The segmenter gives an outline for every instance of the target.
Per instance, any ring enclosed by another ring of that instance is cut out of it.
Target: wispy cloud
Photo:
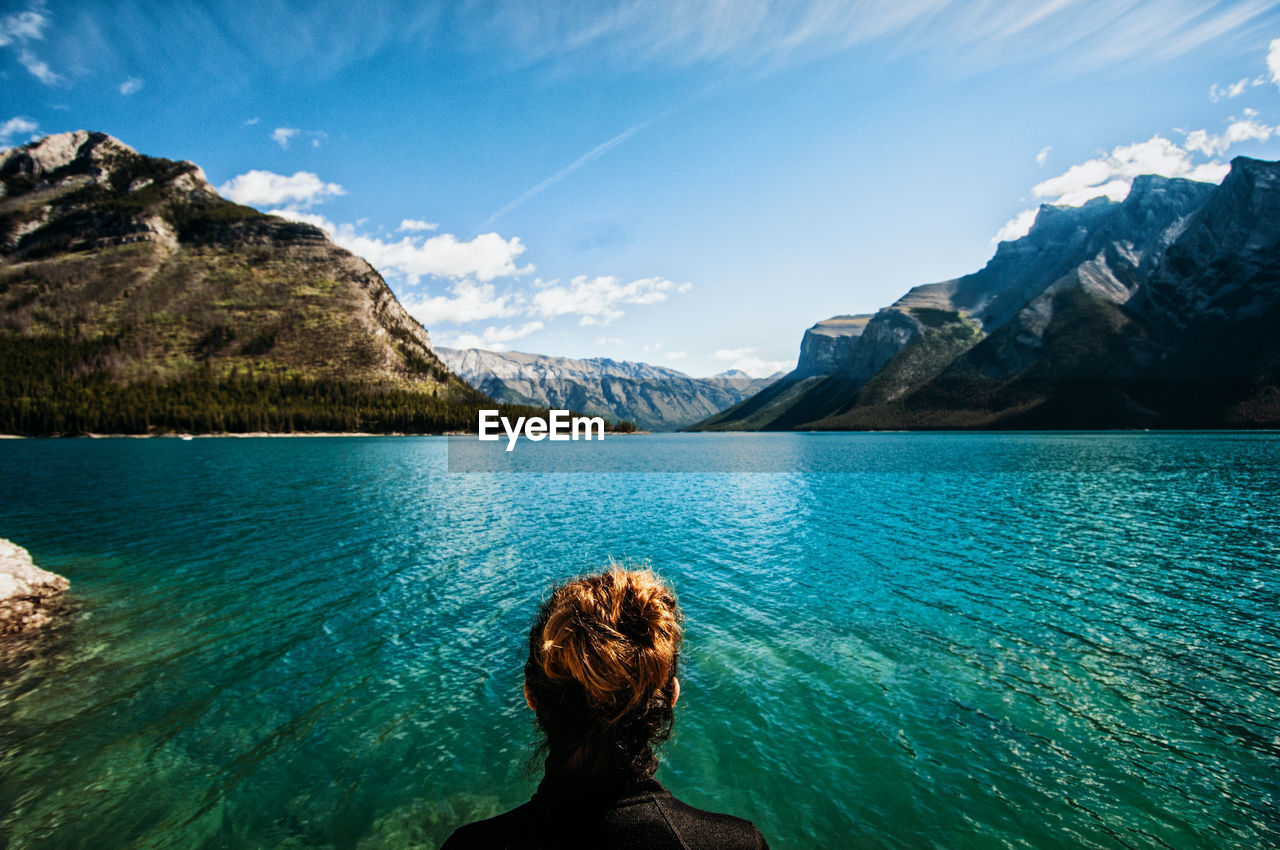
[[[40,59],[31,51],[24,48],[19,51],[18,59],[31,75],[35,77],[43,84],[52,86],[60,83],[64,80],[60,75],[52,71],[48,63]]]
[[[580,168],[620,145],[653,122],[653,118],[625,130],[587,152],[554,174],[535,185],[500,209],[483,222],[481,228],[488,227],[500,218],[553,186]]]
[[[136,77],[130,77],[119,86],[119,93],[124,96],[128,96],[134,94],[142,89],[144,84],[144,80]]]
[[[45,27],[50,23],[44,2],[37,2],[29,5],[27,9],[21,12],[13,13],[0,17],[0,47],[33,40],[43,40]]]
[[[939,61],[997,64],[1020,60],[1053,58],[1093,66],[1143,58],[1165,61],[1249,28],[1274,5],[1260,0],[1208,4],[1187,0],[1101,4],[1084,0],[1036,0],[1018,4],[962,3],[945,0],[868,0],[856,4],[831,0],[724,0],[714,3],[656,3],[640,0],[603,4],[564,0],[478,4],[476,45],[504,41],[526,62],[537,63],[573,57],[603,56],[632,66],[638,63],[689,65],[711,62],[747,65],[784,63],[846,50],[891,38],[896,51],[929,55]]]
[[[26,10],[0,17],[0,47],[11,47],[15,49],[18,62],[33,76],[43,84],[52,86],[63,83],[63,77],[52,70],[48,63],[41,59],[29,46],[31,42],[43,41],[51,20],[44,1],[37,0],[28,5]]]

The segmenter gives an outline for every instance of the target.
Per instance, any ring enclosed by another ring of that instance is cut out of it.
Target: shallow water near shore
[[[444,438],[13,441],[0,442],[0,534],[30,549],[38,564],[72,579],[72,609],[54,629],[0,650],[0,845],[10,848],[435,847],[456,825],[524,802],[538,780],[527,768],[535,737],[520,692],[523,641],[535,606],[551,582],[616,560],[648,561],[675,585],[689,619],[676,728],[658,777],[687,803],[753,818],[774,847],[1263,847],[1280,843],[1280,434],[878,434],[654,435],[626,439],[627,453],[746,451],[791,453],[792,473],[448,474]]]

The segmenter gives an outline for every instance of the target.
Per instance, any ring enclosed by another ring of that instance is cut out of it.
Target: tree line
[[[276,374],[216,373],[208,364],[179,378],[121,381],[98,364],[111,340],[86,341],[63,337],[30,338],[0,335],[0,433],[39,435],[89,433],[140,434],[178,432],[182,433],[311,432],[436,433],[475,430],[478,408],[498,406],[510,417],[547,414],[538,408],[498,404],[466,386],[414,390],[386,382]]]

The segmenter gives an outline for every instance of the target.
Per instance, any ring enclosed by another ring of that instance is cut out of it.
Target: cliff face
[[[754,379],[744,373],[732,371],[701,380],[677,371],[648,364],[600,358],[576,359],[515,352],[439,348],[438,352],[445,363],[478,390],[504,402],[576,410],[617,420],[628,420],[647,430],[675,430],[723,410],[764,387],[775,378]]]
[[[202,430],[284,427],[283,416],[172,421],[177,396],[248,392],[252,405],[288,409],[298,428],[396,427],[380,415],[362,416],[398,393],[399,423],[429,429],[461,425],[456,411],[445,415],[441,406],[475,400],[475,393],[447,370],[433,352],[426,330],[403,309],[370,264],[333,244],[319,228],[267,216],[219,198],[196,165],[143,156],[105,134],[80,131],[51,137],[4,153],[0,163],[0,345],[22,374],[9,373],[0,392],[0,430],[34,433],[74,430],[147,430],[155,426]],[[106,416],[68,416],[80,389],[91,386],[102,396],[88,406]],[[38,373],[52,369],[68,378],[55,384],[40,384]],[[376,404],[362,405],[358,393],[382,394]],[[218,414],[221,402],[208,400],[206,414]],[[282,393],[300,398],[284,404]]]
[[[806,330],[802,340],[798,363],[794,375],[826,375],[838,370],[849,360],[854,349],[872,316],[868,314],[836,316],[818,323]]]
[[[962,278],[917,287],[869,319],[837,364],[790,375],[778,385],[792,388],[787,398],[753,399],[702,424],[716,428],[789,428],[1243,426],[1280,422],[1280,405],[1274,404],[1275,349],[1263,327],[1275,315],[1280,275],[1280,164],[1238,158],[1222,186],[1154,176],[1138,177],[1123,203],[1098,199],[1078,208],[1042,207],[1031,232],[1016,241],[1002,243],[984,269]]]

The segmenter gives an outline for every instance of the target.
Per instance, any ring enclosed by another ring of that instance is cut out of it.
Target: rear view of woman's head
[[[621,778],[652,775],[657,763],[652,748],[669,737],[679,685],[675,678],[682,633],[681,614],[672,590],[650,570],[629,570],[615,566],[601,574],[578,578],[556,588],[542,607],[530,633],[528,661],[525,666],[526,693],[547,741],[547,773],[588,778]]]

